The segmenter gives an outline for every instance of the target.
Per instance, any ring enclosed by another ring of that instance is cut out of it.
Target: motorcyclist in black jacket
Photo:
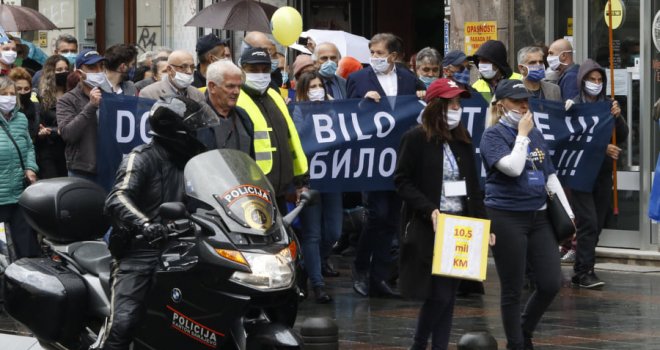
[[[113,220],[113,228],[108,245],[113,256],[112,275],[111,316],[103,336],[102,349],[128,349],[136,333],[145,309],[144,302],[153,280],[160,256],[160,249],[166,238],[167,231],[158,215],[158,208],[163,202],[182,201],[184,196],[183,168],[189,159],[207,149],[196,139],[196,130],[212,122],[196,102],[184,97],[176,96],[157,101],[150,111],[149,121],[153,138],[151,143],[139,146],[124,158],[117,172],[114,186],[106,200],[105,211]],[[144,239],[135,239],[141,234]]]

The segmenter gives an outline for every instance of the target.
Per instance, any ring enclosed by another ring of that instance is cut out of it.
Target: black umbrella
[[[7,5],[6,6],[3,0],[0,6],[0,25],[5,31],[14,32],[37,30],[49,30],[58,29],[56,25],[41,13],[31,8],[21,6]]]
[[[213,4],[203,9],[186,23],[185,26],[192,26],[227,30],[250,31],[258,31],[271,34],[270,19],[278,7],[252,0],[228,0]]]

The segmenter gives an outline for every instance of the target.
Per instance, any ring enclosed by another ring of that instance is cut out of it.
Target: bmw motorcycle
[[[191,158],[184,170],[186,203],[164,203],[159,209],[160,216],[169,221],[169,240],[164,245],[154,284],[147,301],[147,310],[133,343],[133,349],[300,349],[302,342],[300,336],[292,330],[297,311],[298,294],[295,285],[295,262],[299,247],[288,226],[304,206],[314,201],[318,194],[312,191],[303,194],[299,205],[285,217],[278,212],[271,185],[253,160],[243,153],[231,150],[213,150]],[[25,258],[12,263],[5,271],[5,307],[9,315],[30,329],[45,349],[93,349],[98,347],[107,326],[110,313],[111,256],[104,242],[99,239],[110,226],[102,214],[106,193],[92,182],[75,178],[57,178],[38,182],[26,189],[19,201],[31,226],[43,235],[52,253],[48,258]]]

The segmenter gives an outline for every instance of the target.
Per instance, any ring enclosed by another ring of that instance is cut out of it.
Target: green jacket
[[[23,181],[24,175],[16,148],[11,141],[4,129],[0,127],[0,205],[16,204],[23,190]],[[35,160],[35,154],[33,145],[28,130],[28,121],[25,115],[16,109],[13,113],[9,121],[0,115],[0,123],[6,127],[13,137],[20,149],[26,168],[38,173],[38,167]]]

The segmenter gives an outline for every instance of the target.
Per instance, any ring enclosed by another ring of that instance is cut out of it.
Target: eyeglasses
[[[195,65],[193,64],[191,65],[187,64],[179,65],[171,64],[169,65],[179,69],[180,70],[193,72],[195,69]]]

